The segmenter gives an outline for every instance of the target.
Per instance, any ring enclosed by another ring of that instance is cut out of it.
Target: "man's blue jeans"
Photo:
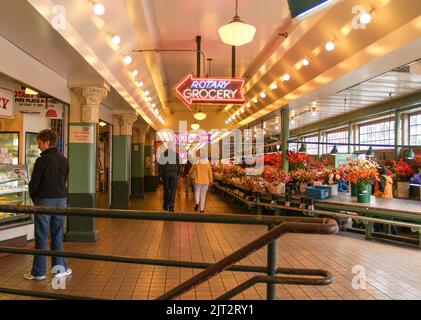
[[[64,216],[35,215],[35,249],[48,250],[48,236],[51,231],[51,242],[50,249],[56,251],[63,251]],[[34,256],[32,274],[34,276],[46,276],[47,260],[46,256]],[[35,206],[63,207],[67,207],[67,198],[57,198],[55,199],[38,199],[34,201]],[[67,264],[65,259],[61,257],[52,257],[52,267],[56,266],[61,269],[56,270],[55,273],[67,271]]]

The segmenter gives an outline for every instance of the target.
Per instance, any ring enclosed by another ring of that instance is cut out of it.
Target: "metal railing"
[[[314,269],[277,268],[278,243],[277,239],[287,233],[335,234],[339,231],[336,221],[328,218],[312,218],[269,216],[234,215],[212,214],[176,213],[148,212],[144,211],[73,208],[63,208],[20,206],[0,206],[0,211],[9,213],[43,215],[73,216],[118,219],[162,221],[258,225],[268,226],[267,232],[214,264],[199,262],[152,259],[94,254],[89,254],[74,252],[16,248],[0,246],[0,253],[28,255],[51,256],[89,260],[173,267],[206,269],[160,296],[156,299],[173,299],[224,271],[249,272],[267,274],[255,276],[216,299],[229,299],[258,283],[267,283],[267,300],[276,300],[276,284],[327,285],[333,282],[332,274],[327,271]],[[53,293],[0,287],[0,293],[55,299],[97,299],[92,297],[57,294]],[[235,264],[267,245],[267,266],[258,266],[236,265]]]

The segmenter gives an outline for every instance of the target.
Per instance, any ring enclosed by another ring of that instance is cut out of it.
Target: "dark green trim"
[[[283,170],[286,172],[290,171],[289,170],[289,164],[287,158],[288,151],[289,147],[288,145],[289,135],[289,105],[285,106],[281,109],[282,133],[282,158]]]
[[[153,171],[152,169],[153,165],[152,161],[153,157],[153,147],[151,146],[146,146],[145,144],[144,149],[144,164],[145,162],[144,169],[145,167],[144,172],[145,177],[148,176],[152,176]],[[149,156],[151,160],[151,165],[149,169],[147,168],[146,167],[146,162],[148,158]]]
[[[129,207],[129,182],[127,181],[112,181],[112,189],[111,204],[111,208],[114,209],[128,209]]]
[[[128,182],[130,178],[130,166],[131,144],[131,136],[113,136],[113,150],[112,173],[112,181],[124,181]]]
[[[144,191],[147,192],[155,192],[157,189],[159,185],[159,177],[157,176],[145,176],[144,179]]]
[[[64,237],[65,241],[70,242],[96,242],[99,238],[99,234],[96,228],[96,223],[95,218],[87,217],[83,217],[69,216],[67,220],[67,232]],[[79,207],[84,208],[96,208],[96,197],[95,193],[91,194],[69,194],[70,206],[75,208]]]
[[[142,177],[132,177],[131,182],[131,199],[143,199],[144,197],[144,178]]]

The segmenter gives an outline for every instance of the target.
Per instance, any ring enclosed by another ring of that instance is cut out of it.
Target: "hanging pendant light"
[[[301,145],[298,151],[298,153],[307,153],[306,147],[303,141],[303,139],[301,139]]]
[[[333,154],[338,154],[338,150],[336,145],[335,144],[330,153]]]
[[[207,116],[206,113],[202,112],[200,108],[198,113],[197,111],[194,115],[194,118],[199,121],[205,120]]]
[[[193,130],[197,130],[200,129],[200,125],[195,122],[191,125],[191,127]]]
[[[375,153],[372,146],[370,146],[366,154],[368,157],[375,157]]]
[[[221,39],[224,43],[233,46],[240,46],[249,43],[253,40],[256,30],[254,26],[247,24],[241,20],[238,14],[238,0],[236,1],[235,15],[233,19],[230,23],[219,28],[218,32]]]
[[[407,151],[405,155],[405,159],[408,160],[414,160],[416,157],[415,153],[411,147],[407,150]]]

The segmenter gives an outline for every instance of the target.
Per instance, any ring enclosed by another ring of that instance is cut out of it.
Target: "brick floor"
[[[278,299],[320,300],[353,299],[421,299],[421,251],[417,249],[361,239],[344,235],[317,235],[287,234],[279,240],[279,265],[284,267],[313,268],[325,269],[334,273],[335,279],[332,285],[323,287],[287,285],[278,285],[277,292]],[[265,232],[265,227],[257,226],[116,220],[97,219],[97,226],[100,232],[100,240],[96,243],[65,243],[65,249],[71,251],[119,255],[147,258],[177,259],[195,261],[215,262]],[[100,262],[69,259],[69,264],[75,273],[66,281],[66,290],[53,290],[50,276],[44,282],[31,282],[23,279],[22,274],[31,269],[32,257],[11,255],[0,258],[0,286],[14,288],[38,290],[113,299],[153,299],[201,270]],[[221,274],[183,295],[181,299],[214,299],[253,275],[252,273],[227,272]],[[209,192],[206,210],[209,213],[245,213],[243,209]],[[162,192],[147,194],[144,200],[132,201],[132,209],[160,210]],[[236,299],[265,299],[266,285],[259,284],[236,297]],[[176,206],[177,211],[192,212],[194,205],[191,194],[189,198],[177,195]],[[266,260],[266,250],[262,249],[242,261],[241,264],[264,265]],[[356,275],[353,271],[354,266],[362,266],[366,279],[365,288],[353,289],[353,279]],[[0,299],[30,299],[25,297],[0,294]],[[99,201],[104,202],[100,195]]]

